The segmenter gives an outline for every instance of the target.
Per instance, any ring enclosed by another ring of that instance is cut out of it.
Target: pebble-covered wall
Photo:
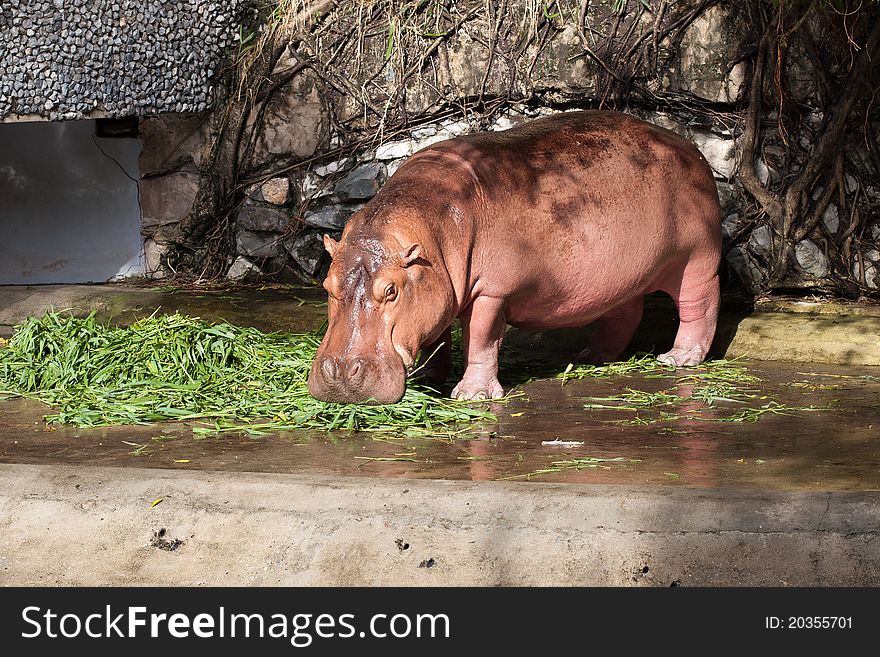
[[[218,0],[212,3],[201,0],[1,0],[0,5],[0,121],[22,117],[55,120],[154,114],[162,112],[196,112],[206,109],[211,101],[212,77],[226,50],[237,43],[239,19],[253,4],[252,0]]]

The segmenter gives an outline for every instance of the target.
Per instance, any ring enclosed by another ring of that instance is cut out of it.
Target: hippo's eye
[[[397,294],[397,289],[394,283],[389,283],[385,288],[384,295],[386,301],[392,301],[396,298]]]

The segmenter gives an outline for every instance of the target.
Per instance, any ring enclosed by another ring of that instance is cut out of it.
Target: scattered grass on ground
[[[531,477],[571,470],[579,471],[583,469],[594,469],[599,468],[606,469],[610,469],[615,465],[624,467],[629,464],[636,463],[640,463],[642,459],[634,459],[623,457],[604,457],[582,456],[568,459],[553,461],[549,466],[527,473],[501,478],[504,479],[516,479],[525,478],[530,479]]]
[[[214,324],[180,314],[152,315],[124,328],[100,324],[93,315],[83,318],[53,312],[23,322],[0,354],[0,398],[29,397],[58,408],[46,416],[47,422],[87,427],[149,423],[167,420],[194,422],[197,436],[226,431],[243,431],[253,436],[288,429],[347,430],[404,432],[408,435],[449,435],[457,424],[496,419],[484,406],[450,400],[424,385],[410,382],[402,402],[391,405],[349,405],[320,402],[309,395],[306,379],[321,336],[316,333],[307,334],[267,333],[226,323]]]
[[[605,378],[636,375],[655,375],[659,373],[667,375],[676,371],[674,367],[658,361],[653,354],[639,353],[634,355],[628,360],[601,365],[569,364],[564,371],[558,374],[556,378],[561,379],[563,386],[569,380],[581,380],[591,378]]]
[[[739,359],[719,359],[707,361],[693,368],[678,370],[659,362],[650,354],[637,354],[627,361],[600,366],[582,365],[570,365],[560,376],[564,385],[567,380],[603,377],[640,375],[644,378],[670,379],[672,383],[670,387],[657,391],[648,391],[626,386],[620,394],[589,398],[583,407],[588,410],[608,410],[638,412],[658,408],[658,413],[649,417],[638,415],[631,418],[617,419],[613,423],[640,426],[679,420],[694,420],[736,422],[755,422],[767,414],[790,415],[798,412],[828,410],[828,407],[784,405],[762,393],[758,386],[762,380],[749,372]],[[726,405],[733,404],[740,405],[736,411],[726,415],[718,404]],[[757,401],[766,403],[755,406],[743,406]],[[677,407],[677,412],[670,412],[670,407]],[[708,410],[712,411],[711,415],[703,415]]]

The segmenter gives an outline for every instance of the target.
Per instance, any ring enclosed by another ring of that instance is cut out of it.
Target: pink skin
[[[696,148],[682,137],[624,114],[609,112],[571,112],[535,121],[505,132],[478,134],[439,143],[416,154],[391,178],[381,192],[348,223],[340,244],[348,256],[331,268],[333,281],[352,280],[353,253],[372,252],[371,276],[398,280],[402,297],[395,307],[368,304],[329,332],[315,360],[338,362],[357,352],[367,359],[396,353],[407,366],[442,339],[455,316],[462,319],[466,369],[452,396],[463,399],[497,398],[505,394],[498,378],[498,351],[507,324],[535,329],[598,325],[585,356],[592,360],[615,360],[626,347],[640,322],[643,295],[659,290],[669,293],[678,306],[681,323],[672,349],[657,358],[676,367],[694,366],[705,358],[714,335],[719,303],[720,215],[712,172]],[[401,387],[384,382],[378,370],[351,391],[344,380],[331,395],[337,400],[392,399]],[[316,396],[329,398],[318,372],[315,367],[309,384]],[[420,257],[403,265],[399,252],[417,245]],[[440,376],[448,365],[448,354],[443,353],[437,371]]]

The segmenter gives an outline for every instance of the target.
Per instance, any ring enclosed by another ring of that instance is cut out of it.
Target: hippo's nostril
[[[352,383],[356,383],[363,379],[366,371],[365,363],[364,359],[359,357],[353,359],[349,365],[347,371],[347,379]]]
[[[337,374],[337,370],[335,360],[332,358],[326,357],[328,358],[324,358],[321,366],[324,376],[325,380],[332,381],[336,379]]]

